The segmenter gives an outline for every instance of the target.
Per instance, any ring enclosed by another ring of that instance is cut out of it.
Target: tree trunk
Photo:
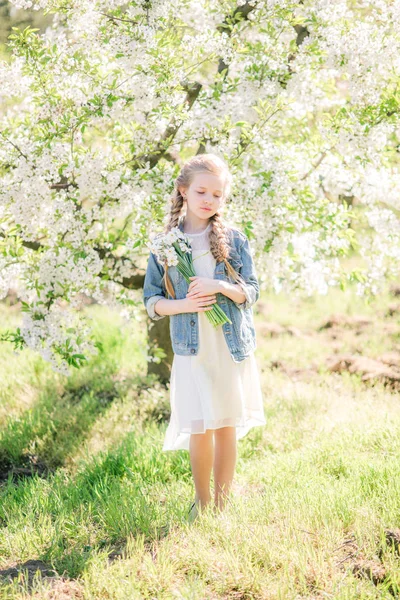
[[[149,354],[159,360],[159,362],[148,362],[148,374],[155,374],[158,376],[161,383],[166,384],[170,379],[171,369],[173,357],[173,352],[170,337],[170,330],[169,328],[170,316],[153,322],[150,318],[147,319],[148,327],[148,334]]]

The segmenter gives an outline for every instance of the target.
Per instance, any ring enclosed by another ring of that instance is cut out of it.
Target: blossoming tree
[[[149,238],[163,227],[173,183],[183,158],[193,153],[213,151],[225,158],[234,173],[234,187],[223,217],[246,232],[252,245],[261,288],[326,292],[328,286],[356,279],[360,292],[377,292],[384,279],[398,273],[400,247],[398,151],[399,147],[400,3],[380,0],[303,0],[215,0],[135,0],[11,0],[16,7],[54,12],[53,25],[41,36],[34,29],[14,30],[10,38],[10,59],[0,64],[0,298],[17,281],[24,314],[21,327],[2,335],[18,349],[28,346],[38,352],[58,370],[67,374],[71,365],[80,366],[88,355],[97,351],[88,322],[77,310],[84,292],[102,303],[120,307],[126,317],[143,318],[141,295]],[[357,248],[363,260],[362,267],[346,272],[340,257]]]

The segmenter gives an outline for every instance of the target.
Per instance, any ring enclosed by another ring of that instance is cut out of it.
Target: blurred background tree
[[[358,294],[376,294],[386,279],[399,277],[400,253],[400,95],[397,83],[400,75],[400,22],[397,5],[372,3],[278,0],[219,0],[215,3],[187,0],[147,2],[112,0],[9,0],[14,9],[26,8],[35,20],[43,8],[54,14],[53,25],[38,31],[25,24],[8,36],[10,57],[0,65],[0,299],[16,286],[23,309],[22,326],[0,336],[18,350],[27,346],[37,351],[63,373],[97,349],[88,323],[78,317],[82,293],[107,306],[118,306],[126,319],[143,320],[142,286],[148,253],[147,241],[166,224],[174,182],[186,157],[211,151],[226,159],[235,181],[224,216],[227,224],[239,227],[250,239],[261,290],[327,294],[329,286],[356,283]],[[166,347],[158,330],[153,346],[149,327],[149,358],[163,358],[155,352]]]

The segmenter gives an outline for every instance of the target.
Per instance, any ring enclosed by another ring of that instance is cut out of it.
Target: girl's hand
[[[210,294],[215,295],[219,290],[220,285],[220,281],[215,279],[205,277],[195,276],[190,277],[191,283],[189,284],[187,297],[194,298]]]
[[[213,304],[217,301],[215,295],[204,295],[195,297],[195,298],[191,297],[187,294],[184,300],[185,304],[185,312],[197,312],[209,310],[213,309]]]

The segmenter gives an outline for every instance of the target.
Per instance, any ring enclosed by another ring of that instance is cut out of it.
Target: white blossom
[[[396,88],[400,70],[400,2],[320,0],[299,3],[288,0],[222,0],[216,4],[201,0],[155,1],[147,4],[110,0],[11,0],[15,8],[52,10],[55,22],[41,35],[28,32],[11,40],[9,60],[0,62],[0,298],[17,282],[20,296],[28,305],[21,334],[25,342],[66,373],[67,361],[60,349],[69,338],[73,354],[96,349],[89,340],[90,327],[68,333],[82,292],[99,302],[120,310],[125,318],[141,318],[137,290],[125,289],[124,282],[138,273],[148,258],[149,242],[168,220],[174,181],[184,158],[202,148],[226,159],[234,176],[231,195],[223,210],[224,221],[248,233],[262,289],[326,293],[328,287],[349,278],[340,260],[352,247],[355,235],[365,268],[358,286],[359,293],[377,293],[387,276],[399,276],[399,246],[400,173],[398,166],[399,131]],[[165,246],[154,240],[154,248],[168,265],[176,264],[176,252],[186,252],[187,241],[175,231],[165,236]],[[229,33],[221,27],[227,15],[247,4],[251,8]],[[300,39],[293,23],[303,24],[305,36]]]

